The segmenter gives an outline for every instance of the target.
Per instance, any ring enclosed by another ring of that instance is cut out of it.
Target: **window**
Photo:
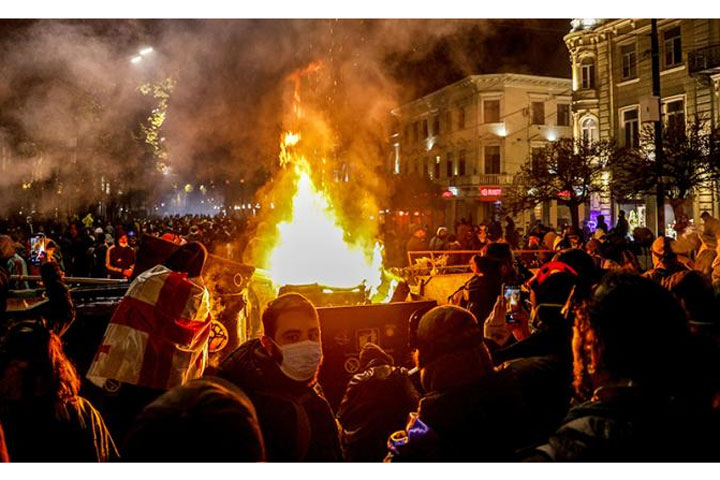
[[[454,168],[452,154],[448,154],[447,156],[446,163],[446,178],[450,178],[454,176]]]
[[[587,57],[582,60],[581,67],[581,89],[595,89],[595,64],[592,58]]]
[[[531,160],[532,172],[536,174],[543,173],[539,170],[541,170],[542,159],[544,154],[544,147],[532,147],[531,152]]]
[[[458,128],[460,129],[464,129],[465,127],[465,111],[464,107],[460,107],[459,111],[458,120]]]
[[[433,173],[433,178],[435,179],[439,179],[440,177],[441,164],[440,157],[436,157],[435,159]]]
[[[423,158],[422,160],[423,166],[422,171],[423,177],[427,178],[429,175],[428,160],[427,158]]]
[[[682,99],[675,100],[664,103],[664,110],[665,120],[668,130],[675,131],[673,130],[680,129],[684,130],[685,124],[684,99]]]
[[[428,129],[428,120],[426,119],[425,118],[422,122],[422,132],[423,136],[420,138],[424,139],[428,137],[429,136]]]
[[[439,116],[435,115],[433,118],[432,123],[432,134],[435,135],[439,135],[440,133],[440,123]]]
[[[496,123],[500,122],[500,100],[485,100],[483,103],[484,123]]]
[[[410,141],[410,125],[408,124],[406,124],[404,128],[404,137],[406,141]]]
[[[682,54],[681,31],[679,26],[665,31],[663,34],[664,56],[665,68],[670,68],[682,64]]]
[[[583,141],[588,142],[593,142],[597,141],[598,137],[597,122],[592,118],[587,118],[582,121],[581,128],[581,137]]]
[[[623,80],[633,79],[637,77],[637,72],[636,47],[635,43],[627,45],[621,46],[622,77]]]
[[[416,121],[414,124],[413,135],[414,141],[417,141],[420,137],[420,125],[419,121]]]
[[[452,113],[449,109],[446,113],[446,132],[451,132],[453,127],[452,126]]]
[[[535,125],[544,125],[545,121],[544,102],[531,102],[531,106],[532,124]]]
[[[485,146],[484,151],[484,174],[500,174],[500,146]]]
[[[570,126],[570,104],[557,103],[557,126]]]
[[[458,175],[463,177],[466,173],[466,152],[465,150],[461,150],[458,155]]]
[[[635,108],[630,110],[626,110],[622,112],[622,122],[624,133],[625,146],[629,148],[637,148],[639,145],[639,131],[638,110]]]

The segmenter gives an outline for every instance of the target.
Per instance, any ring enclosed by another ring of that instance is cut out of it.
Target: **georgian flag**
[[[210,319],[209,293],[205,287],[187,278],[187,274],[174,272],[161,264],[138,276],[132,283],[113,315],[87,375],[88,380],[101,387],[109,379],[144,387],[167,390],[201,376],[207,362]]]

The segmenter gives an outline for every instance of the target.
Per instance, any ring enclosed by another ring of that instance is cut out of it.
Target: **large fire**
[[[362,246],[348,241],[327,193],[315,186],[312,179],[309,162],[304,156],[290,153],[290,148],[301,140],[300,134],[286,134],[283,143],[284,162],[294,169],[296,191],[292,199],[291,220],[278,223],[278,241],[270,255],[268,264],[274,284],[283,285],[302,285],[316,283],[333,287],[350,288],[364,283],[373,295],[382,282],[382,252],[379,244],[369,253]]]
[[[281,141],[280,164],[290,171],[292,188],[289,218],[277,224],[277,238],[268,255],[267,268],[275,286],[319,284],[332,287],[345,288],[361,287],[366,290],[370,299],[375,302],[386,301],[396,283],[383,268],[382,245],[370,238],[354,238],[343,228],[340,214],[335,208],[331,197],[325,189],[314,182],[311,162],[302,152],[316,151],[311,148],[299,148],[303,138],[299,132],[286,132]],[[299,120],[303,115],[298,92],[299,80],[297,76],[291,78],[295,83],[293,112]],[[323,159],[314,159],[314,163],[323,164]],[[301,75],[318,69],[308,68]]]

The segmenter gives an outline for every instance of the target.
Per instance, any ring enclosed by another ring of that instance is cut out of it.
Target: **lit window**
[[[582,140],[586,142],[594,142],[598,140],[598,135],[597,122],[592,118],[587,118],[582,121],[581,127],[581,132]]]
[[[593,58],[587,57],[581,62],[581,89],[595,89],[595,64]]]

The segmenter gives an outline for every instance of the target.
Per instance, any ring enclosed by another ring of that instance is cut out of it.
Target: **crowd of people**
[[[464,223],[455,227],[455,239],[441,227],[426,247],[423,228],[414,229],[407,250],[475,249],[468,261],[473,275],[445,304],[417,311],[408,321],[408,343],[413,357],[407,365],[375,343],[366,342],[359,353],[357,373],[350,379],[339,407],[332,409],[317,378],[324,355],[318,310],[307,298],[292,292],[270,301],[262,312],[263,334],[242,344],[214,368],[207,367],[208,306],[202,275],[207,252],[234,237],[243,228],[226,219],[178,218],[106,226],[69,224],[65,233],[52,225],[41,226],[52,242],[41,262],[40,272],[53,302],[34,318],[11,321],[3,314],[0,354],[0,459],[12,461],[363,461],[368,462],[475,461],[720,461],[720,320],[718,300],[720,222],[704,212],[702,227],[683,238],[655,237],[641,229],[629,232],[621,217],[612,229],[599,222],[595,232],[564,228],[558,233],[538,223],[523,239],[510,219],[477,228]],[[105,276],[132,276],[131,255],[109,253],[112,247],[131,249],[139,233],[158,234],[183,246],[164,263],[136,277],[116,310],[95,356],[91,372],[110,381],[119,377],[134,409],[123,428],[109,428],[107,411],[81,394],[88,386],[65,351],[63,341],[73,308],[61,275],[92,275],[92,248],[108,248],[96,261],[106,264]],[[23,231],[10,227],[0,239],[2,295],[22,285],[10,285],[8,272],[22,270]],[[509,286],[521,292],[512,300],[504,293]],[[518,248],[538,251],[517,254]]]

